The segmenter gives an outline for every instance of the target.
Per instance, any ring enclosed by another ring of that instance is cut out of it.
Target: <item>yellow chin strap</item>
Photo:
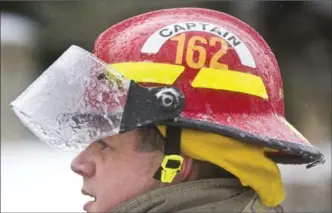
[[[182,129],[181,138],[181,150],[184,154],[197,160],[206,161],[219,166],[223,168],[234,175],[239,178],[243,186],[248,186],[255,190],[264,205],[268,207],[274,207],[280,204],[285,199],[285,192],[283,186],[279,169],[277,165],[270,159],[265,156],[265,151],[264,147],[256,146],[251,144],[240,142],[234,139],[213,133],[188,129]],[[159,131],[165,136],[166,134],[166,126],[158,126]]]

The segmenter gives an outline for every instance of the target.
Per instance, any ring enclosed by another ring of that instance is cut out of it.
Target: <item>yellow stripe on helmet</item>
[[[222,69],[206,68],[202,68],[192,83],[193,88],[205,88],[221,90],[225,90],[234,92],[238,92],[252,95],[260,97],[264,99],[268,99],[268,95],[263,82],[261,78],[255,75],[238,71],[228,70]]]
[[[167,64],[163,63],[143,62],[127,62],[123,63],[117,63],[108,65],[127,78],[132,80],[136,82],[155,83],[170,85],[172,85],[181,74],[184,70],[184,66],[179,65]]]
[[[232,70],[208,68],[202,68],[192,82],[192,86],[195,88],[201,88],[223,90],[242,93],[260,97],[264,99],[268,99],[267,92],[261,77],[251,74]],[[127,78],[137,82],[152,83],[157,83],[167,85],[172,85],[184,71],[185,66],[162,63],[144,62],[125,62],[123,63],[117,63],[108,65]]]

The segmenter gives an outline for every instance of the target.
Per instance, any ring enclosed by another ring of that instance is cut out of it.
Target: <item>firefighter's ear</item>
[[[183,182],[188,179],[191,173],[192,173],[193,165],[193,159],[183,154],[182,153],[183,160],[182,167],[180,171],[175,178],[173,182],[180,183],[178,182]]]

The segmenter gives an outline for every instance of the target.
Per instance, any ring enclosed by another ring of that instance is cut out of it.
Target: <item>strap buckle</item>
[[[161,181],[164,183],[171,183],[175,177],[176,175],[181,169],[183,161],[183,157],[179,155],[165,155],[163,160],[161,164],[161,169],[162,167],[161,174]]]

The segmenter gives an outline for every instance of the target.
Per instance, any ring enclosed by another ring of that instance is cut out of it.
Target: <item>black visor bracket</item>
[[[136,128],[152,124],[156,124],[163,121],[170,120],[177,118],[180,114],[184,106],[184,101],[185,97],[177,88],[173,87],[162,87],[146,88],[141,86],[137,84],[133,81],[131,81],[126,102],[123,113],[120,128],[120,132],[125,132]]]

